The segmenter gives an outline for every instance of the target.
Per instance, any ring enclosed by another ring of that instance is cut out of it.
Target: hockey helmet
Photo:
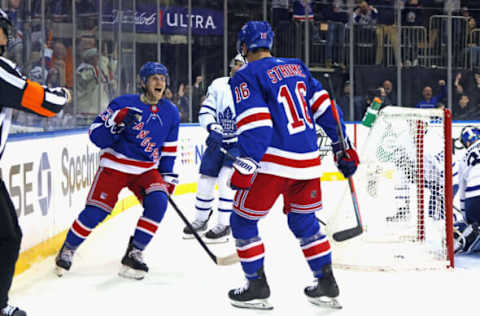
[[[11,30],[10,30],[12,26],[11,22],[6,12],[1,9],[0,10],[0,28],[2,28],[4,32],[7,39],[7,44],[5,45],[0,46],[0,56],[1,54],[2,56],[6,49],[6,45],[7,47],[8,45],[9,34],[11,37]]]
[[[461,132],[460,139],[461,142],[465,148],[467,148],[477,140],[480,139],[480,130],[476,127],[469,125],[463,128]]]
[[[242,27],[237,36],[237,41],[236,45],[238,54],[242,54],[241,48],[243,43],[246,43],[247,52],[258,48],[266,48],[271,50],[273,43],[274,32],[273,32],[269,23],[265,21],[249,21]]]
[[[244,63],[242,64],[246,64],[247,62],[245,58],[240,54],[237,54],[230,62],[229,67],[232,68],[234,67],[236,62],[238,61]]]
[[[149,76],[157,74],[164,75],[168,86],[169,82],[168,70],[163,64],[156,62],[147,62],[140,68],[139,75],[141,82],[146,83]]]

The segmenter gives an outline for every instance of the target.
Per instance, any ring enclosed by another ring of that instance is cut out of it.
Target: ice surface
[[[244,280],[240,265],[223,267],[215,265],[195,240],[182,240],[183,223],[172,208],[169,209],[152,242],[145,251],[145,259],[150,267],[150,272],[143,281],[127,280],[117,276],[121,260],[141,210],[139,206],[123,213],[97,228],[76,253],[71,271],[59,279],[54,273],[54,256],[48,258],[16,278],[10,294],[10,303],[26,310],[29,316],[104,315],[205,315],[213,316],[240,315],[293,315],[297,316],[324,315],[441,315],[471,313],[478,309],[477,292],[468,289],[476,287],[480,276],[480,256],[457,256],[457,268],[453,271],[415,272],[366,272],[335,270],[341,293],[339,299],[344,308],[337,311],[311,305],[304,296],[303,290],[313,279],[296,240],[288,229],[286,221],[281,209],[281,203],[277,203],[267,218],[260,223],[260,231],[266,247],[265,269],[272,293],[270,300],[274,307],[274,311],[256,311],[233,308],[229,303],[227,296],[228,290],[243,285]],[[189,218],[193,218],[194,194],[175,197],[176,202]],[[232,242],[224,245],[210,245],[212,251],[221,256],[235,252]],[[210,225],[214,224],[217,218],[213,215]]]

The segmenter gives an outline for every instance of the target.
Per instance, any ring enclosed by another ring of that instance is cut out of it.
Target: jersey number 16
[[[295,94],[297,102],[300,106],[301,111],[299,112],[292,96],[292,93],[287,85],[282,85],[278,91],[277,100],[281,105],[282,103],[288,122],[287,126],[290,134],[295,134],[304,131],[307,125],[312,130],[314,126],[312,119],[309,114],[308,108],[308,104],[305,98],[306,96],[306,91],[307,91],[305,82],[301,81],[297,81],[295,89]]]

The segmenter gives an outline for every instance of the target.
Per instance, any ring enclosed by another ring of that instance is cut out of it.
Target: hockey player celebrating
[[[141,67],[139,75],[143,93],[139,95],[126,95],[115,98],[104,112],[95,119],[89,130],[90,138],[101,150],[99,167],[87,198],[86,206],[74,222],[56,259],[57,274],[61,276],[65,271],[70,269],[74,252],[98,224],[110,214],[118,198],[119,191],[127,186],[137,197],[143,205],[144,210],[136,225],[135,231],[129,242],[126,253],[121,261],[123,266],[119,274],[127,278],[142,279],[149,270],[143,259],[142,253],[153,237],[166,211],[168,199],[168,194],[172,194],[177,182],[177,176],[173,171],[176,154],[179,125],[179,113],[175,105],[163,97],[168,79],[168,71],[164,65],[154,62],[147,62]]]
[[[219,191],[218,214],[218,223],[204,235],[208,244],[228,241],[228,237],[230,233],[229,218],[231,213],[234,191],[226,184],[232,173],[232,160],[227,157],[220,151],[220,147],[232,151],[237,141],[235,122],[235,111],[229,84],[230,77],[222,77],[214,80],[208,88],[206,99],[203,103],[199,113],[199,122],[210,133],[206,141],[207,147],[202,158],[200,169],[200,177],[198,181],[195,206],[196,212],[196,217],[191,226],[198,232],[206,231],[208,220],[212,212],[215,184],[218,183]],[[244,59],[239,53],[230,63],[231,70],[230,76],[234,75],[237,70],[244,65]],[[193,238],[193,232],[186,226],[184,232],[186,239]]]
[[[479,230],[480,216],[480,129],[473,126],[467,126],[462,129],[460,137],[461,142],[467,149],[463,157],[458,164],[458,175],[456,171],[453,176],[458,178],[458,188],[454,186],[454,193],[458,190],[461,210],[464,218],[462,219],[457,218],[455,223],[454,244],[455,253],[470,253],[476,251],[480,251],[480,235]]]
[[[346,144],[340,144],[328,94],[319,82],[313,78],[306,66],[298,59],[272,57],[270,52],[274,35],[269,24],[262,21],[250,21],[243,26],[237,36],[237,49],[249,62],[234,75],[230,83],[235,104],[239,154],[233,165],[234,171],[230,181],[232,188],[237,188],[230,223],[238,254],[248,283],[243,287],[230,290],[228,294],[233,306],[246,308],[269,309],[273,308],[268,301],[270,290],[264,270],[264,246],[258,230],[258,221],[267,215],[279,195],[283,195],[283,209],[288,221],[288,226],[298,240],[307,262],[316,280],[314,285],[305,288],[304,292],[311,303],[341,308],[336,298],[340,294],[332,271],[331,260],[331,249],[327,236],[321,232],[314,213],[322,208],[320,181],[320,155],[318,150],[315,123],[320,125],[332,141],[332,145],[338,168],[347,178],[354,173],[359,162],[357,154],[347,139]],[[342,145],[346,145],[346,152],[341,151]],[[341,118],[343,131],[345,126]]]

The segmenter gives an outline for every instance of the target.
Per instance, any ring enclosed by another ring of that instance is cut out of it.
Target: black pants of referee
[[[4,308],[7,304],[8,300],[8,293],[12,282],[14,271],[20,248],[22,233],[18,223],[18,221],[14,206],[11,200],[8,192],[3,181],[0,179],[0,309]]]

